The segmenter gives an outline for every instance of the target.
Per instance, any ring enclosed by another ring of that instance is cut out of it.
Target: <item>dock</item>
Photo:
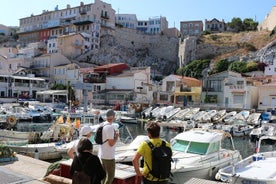
[[[225,184],[225,183],[217,181],[206,180],[204,179],[197,178],[193,178],[184,183],[185,184]]]
[[[50,165],[50,163],[36,159],[18,154],[17,155],[18,161],[2,162],[0,164],[0,172],[1,184],[23,183],[26,184],[44,184],[48,182],[43,181],[43,178],[46,173],[47,169]]]

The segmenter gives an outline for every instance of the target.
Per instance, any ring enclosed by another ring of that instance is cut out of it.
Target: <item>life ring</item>
[[[16,122],[16,117],[13,115],[12,115],[7,118],[7,122],[11,127],[15,126],[17,121]]]

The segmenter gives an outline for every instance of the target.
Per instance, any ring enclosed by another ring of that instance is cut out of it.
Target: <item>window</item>
[[[191,142],[189,147],[187,151],[189,153],[193,153],[203,155],[207,153],[207,151],[209,144],[207,143]]]

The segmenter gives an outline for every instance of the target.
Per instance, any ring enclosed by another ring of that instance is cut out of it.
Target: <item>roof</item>
[[[176,138],[173,139],[188,141],[196,142],[207,143],[216,142],[222,140],[223,136],[223,134],[219,132],[215,132],[200,130],[189,130],[191,131],[186,131],[181,133],[174,137]]]
[[[178,75],[174,75],[175,77],[179,79],[184,83],[189,86],[193,87],[197,86],[201,86],[202,85],[202,81],[199,80],[195,78],[189,77],[187,77],[183,76],[183,77]]]

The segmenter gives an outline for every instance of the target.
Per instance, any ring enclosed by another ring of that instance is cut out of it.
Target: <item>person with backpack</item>
[[[106,174],[102,166],[101,162],[98,156],[92,154],[93,149],[93,145],[89,139],[84,137],[79,140],[77,147],[77,150],[79,154],[74,156],[74,158],[70,168],[70,173],[72,177],[72,184],[101,184],[101,179],[102,181]]]
[[[77,154],[78,154],[77,150],[77,146],[80,139],[84,137],[89,139],[92,135],[92,128],[90,126],[84,125],[86,126],[81,127],[80,133],[80,137],[77,141],[76,139],[72,147],[67,150],[67,155],[70,156],[68,157],[73,159],[76,153]]]
[[[99,156],[101,159],[103,167],[106,172],[106,176],[104,180],[103,179],[103,184],[112,184],[113,181],[115,176],[115,153],[116,143],[118,140],[119,136],[119,132],[115,130],[112,124],[115,118],[115,114],[114,110],[110,109],[109,109],[106,114],[106,120],[103,124],[102,133],[102,144],[100,144],[99,152]]]
[[[172,151],[170,143],[161,139],[160,136],[160,127],[158,122],[148,122],[146,127],[149,139],[149,140],[145,141],[140,144],[132,161],[137,176],[141,176],[144,184],[167,184],[171,174]],[[143,158],[143,172],[140,171],[139,163],[142,156]]]

